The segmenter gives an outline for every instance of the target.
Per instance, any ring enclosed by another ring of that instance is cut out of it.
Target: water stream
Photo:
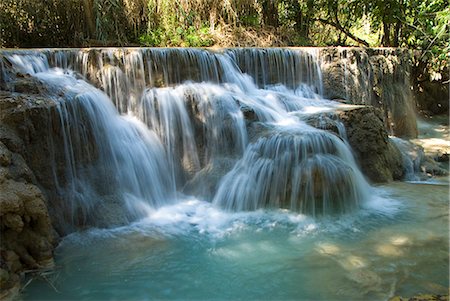
[[[445,294],[448,290],[448,233],[448,182],[439,184],[422,184],[396,183],[376,188],[377,198],[363,210],[340,218],[319,220],[284,210],[260,210],[255,212],[235,213],[224,212],[203,201],[187,199],[177,204],[148,212],[148,218],[128,226],[112,229],[96,229],[68,235],[56,250],[56,271],[45,280],[37,278],[24,291],[24,300],[143,300],[166,299],[196,300],[200,299],[259,300],[384,300],[395,294],[407,296],[422,293]]]
[[[335,109],[341,104],[323,98],[319,57],[314,50],[260,49],[239,49],[215,51],[196,49],[116,49],[64,50],[13,51],[3,54],[12,72],[2,71],[4,80],[18,72],[32,76],[45,85],[47,96],[57,104],[65,153],[65,182],[55,177],[55,184],[61,199],[50,201],[62,211],[56,217],[59,232],[65,235],[56,250],[56,267],[52,273],[33,279],[23,292],[24,300],[151,300],[155,299],[330,300],[383,300],[398,294],[408,296],[419,293],[448,293],[448,221],[448,179],[421,183],[395,183],[371,188],[357,167],[342,126],[337,134],[311,127],[303,118]]]

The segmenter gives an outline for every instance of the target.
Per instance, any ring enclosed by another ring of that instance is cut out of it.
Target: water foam
[[[323,99],[320,66],[315,52],[287,50],[290,49],[206,51],[201,49],[102,49],[76,52],[71,50],[52,51],[31,51],[8,54],[7,59],[20,72],[28,73],[44,82],[58,105],[61,127],[63,131],[67,175],[65,184],[57,178],[55,180],[67,201],[60,205],[70,217],[69,223],[97,225],[90,222],[100,217],[105,210],[108,214],[125,209],[127,222],[148,215],[151,211],[177,201],[177,194],[186,184],[207,167],[223,158],[237,163],[230,170],[215,170],[221,181],[211,184],[213,205],[232,211],[284,208],[313,216],[345,214],[358,209],[367,198],[370,189],[356,165],[343,134],[340,136],[307,125],[299,117],[335,109],[337,103]],[[188,213],[175,215],[191,220]],[[188,212],[189,202],[180,201]],[[109,212],[109,205],[119,207]],[[101,91],[86,81],[87,80],[101,88]],[[52,64],[66,69],[51,68]],[[207,212],[209,207],[198,206]]]

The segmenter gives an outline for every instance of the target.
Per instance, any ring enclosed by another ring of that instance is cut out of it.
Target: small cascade
[[[145,91],[139,106],[134,113],[159,135],[165,145],[170,164],[173,177],[181,187],[189,177],[191,177],[215,157],[224,155],[239,156],[243,154],[247,141],[247,135],[244,118],[237,101],[233,95],[220,86],[205,83],[201,84],[189,83],[172,88],[153,88]]]
[[[12,64],[14,71],[19,72],[25,74],[34,74],[39,72],[43,72],[49,69],[49,64],[45,55],[42,53],[36,52],[38,53],[30,52],[25,52],[22,54],[13,54],[7,57],[8,62]]]
[[[249,74],[260,88],[269,89],[273,86],[281,84],[289,89],[294,90],[300,86],[305,85],[311,87],[315,93],[322,95],[323,91],[320,67],[317,60],[317,54],[311,50],[307,51],[295,51],[287,49],[265,49],[253,48],[239,49],[230,49],[226,52],[239,67],[242,72]]]
[[[408,181],[416,181],[420,180],[426,176],[422,170],[421,171],[421,166],[425,159],[425,155],[424,150],[420,146],[416,145],[409,141],[396,137],[389,137],[394,143],[399,150],[402,156],[403,163],[404,169],[404,179]]]
[[[19,58],[14,56],[8,60],[19,70],[27,73],[45,83],[49,96],[56,102],[65,154],[65,174],[63,179],[59,179],[54,171],[57,194],[62,196],[64,201],[56,204],[62,214],[59,226],[70,231],[71,226],[98,225],[103,226],[120,222],[127,222],[145,216],[145,207],[154,208],[166,204],[175,198],[175,185],[167,173],[168,167],[164,149],[158,137],[141,122],[133,116],[119,115],[109,98],[102,92],[83,80],[77,79],[73,72],[56,68],[49,69],[44,57],[23,56]],[[50,135],[51,144],[55,143]],[[53,128],[49,132],[56,132]]]
[[[260,138],[248,147],[243,157],[235,166],[232,171],[225,176],[214,199],[214,203],[224,208],[237,211],[250,210],[267,207],[277,208],[281,207],[310,214],[314,216],[326,214],[346,213],[358,207],[358,202],[364,199],[367,191],[367,185],[355,164],[350,151],[338,137],[330,133],[312,128],[306,125],[282,131],[276,130],[272,134]]]
[[[62,219],[73,225],[104,225],[95,219],[112,220],[122,213],[127,221],[144,216],[149,209],[158,207],[175,200],[187,186],[208,184],[208,200],[223,209],[235,211],[282,207],[315,216],[346,213],[357,208],[365,199],[369,187],[356,166],[348,145],[342,140],[345,134],[340,126],[340,137],[332,133],[309,126],[302,121],[312,113],[331,110],[339,104],[323,98],[322,78],[318,56],[315,50],[265,49],[236,49],[213,51],[198,49],[110,49],[73,50],[69,49],[5,52],[2,64],[6,61],[12,70],[37,78],[48,87],[49,95],[56,101],[65,152],[65,179],[60,179],[55,171],[55,182],[63,202],[58,203],[65,215]],[[201,176],[207,176],[211,170],[215,182],[196,180]]]

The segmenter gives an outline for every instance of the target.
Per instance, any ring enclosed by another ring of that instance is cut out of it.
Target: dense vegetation
[[[347,45],[407,47],[422,50],[422,58],[427,58],[427,63],[435,69],[438,76],[446,65],[449,48],[450,9],[448,0],[42,0],[38,1],[22,0],[1,0],[0,5],[0,47],[32,47],[67,46],[72,47],[105,45],[182,46],[202,47],[207,46],[312,46]]]

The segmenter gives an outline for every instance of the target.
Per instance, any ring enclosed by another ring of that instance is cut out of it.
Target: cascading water
[[[102,92],[80,78],[71,71],[54,68],[50,69],[45,55],[28,55],[22,56],[14,55],[8,58],[17,71],[29,74],[46,84],[48,96],[56,102],[63,139],[66,165],[64,179],[59,180],[54,171],[57,194],[62,195],[63,200],[55,204],[61,215],[58,221],[64,231],[72,231],[74,226],[96,225],[107,226],[119,218],[117,212],[127,212],[119,216],[128,222],[135,219],[145,217],[145,207],[157,207],[171,202],[175,197],[175,184],[167,173],[168,167],[163,147],[158,137],[141,122],[132,116],[120,115],[107,96]],[[110,207],[117,211],[109,216]]]
[[[70,212],[72,223],[85,223],[89,216],[99,215],[98,207],[102,196],[116,195],[125,202],[139,202],[155,208],[173,199],[175,194],[200,171],[220,158],[232,158],[236,162],[232,170],[223,170],[220,182],[213,185],[213,204],[229,210],[253,210],[266,207],[282,207],[314,215],[351,212],[364,200],[368,187],[355,164],[348,146],[334,134],[307,126],[299,117],[338,106],[337,104],[321,98],[322,89],[320,68],[313,52],[272,49],[238,49],[219,52],[191,49],[128,49],[99,49],[88,52],[71,50],[18,52],[5,56],[14,70],[34,76],[50,87],[50,95],[58,99],[58,108],[64,133],[68,178],[64,194],[71,204]],[[95,155],[81,153],[82,146],[91,144]],[[91,155],[90,164],[82,164],[79,157]],[[137,206],[132,207],[133,217],[139,216]],[[80,76],[102,89],[104,93],[90,85]],[[250,142],[247,127],[252,129]]]
[[[50,109],[48,156],[39,159],[52,161],[53,183],[45,183],[54,227],[64,236],[56,250],[54,274],[46,272],[44,281],[34,278],[21,295],[24,300],[182,299],[241,300],[388,300],[394,295],[410,296],[421,292],[448,294],[448,226],[448,184],[437,182],[432,185],[397,183],[372,188],[367,184],[356,165],[346,139],[345,129],[333,111],[341,106],[322,97],[320,62],[314,50],[260,49],[205,50],[197,49],[96,49],[82,50],[59,49],[55,50],[0,50],[1,88],[5,87],[15,95],[15,80],[32,79],[39,82],[39,93],[54,102],[54,112]],[[16,91],[26,101],[37,96]],[[312,127],[313,123],[322,128],[332,125],[332,132]]]
[[[358,202],[365,199],[367,189],[362,176],[356,167],[349,151],[343,143],[334,135],[305,126],[293,128],[275,133],[267,137],[261,137],[247,148],[243,158],[236,165],[232,171],[225,176],[214,199],[214,203],[227,209],[238,210],[254,210],[259,208],[268,207],[276,208],[283,207],[313,215],[340,213],[346,213],[358,207]]]

